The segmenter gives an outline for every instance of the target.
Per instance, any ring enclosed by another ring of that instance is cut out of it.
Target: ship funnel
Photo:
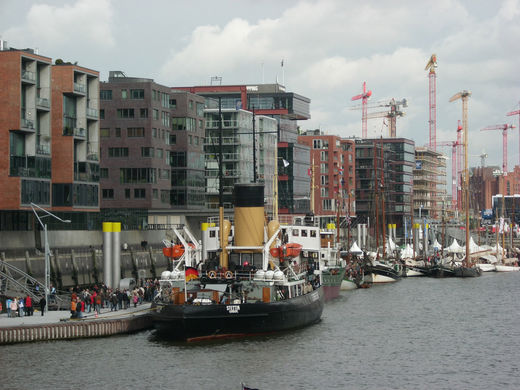
[[[248,184],[236,184],[234,188],[234,230],[235,246],[242,246],[247,247],[262,246],[264,237],[264,184],[250,183]],[[261,252],[261,250],[242,250],[242,252]]]

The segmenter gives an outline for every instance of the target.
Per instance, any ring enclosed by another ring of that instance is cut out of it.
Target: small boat
[[[392,265],[382,262],[375,260],[373,263],[368,265],[366,272],[372,274],[372,283],[390,283],[395,282],[401,279],[399,271],[399,264],[392,264]]]

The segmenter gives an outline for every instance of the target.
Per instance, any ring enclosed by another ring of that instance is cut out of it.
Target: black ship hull
[[[324,305],[324,293],[321,287],[307,294],[284,300],[266,303],[213,304],[203,305],[185,304],[181,305],[169,304],[157,304],[156,311],[152,313],[153,320],[157,335],[178,340],[193,340],[209,338],[216,338],[235,337],[276,332],[299,328],[315,323],[320,320]]]
[[[427,274],[428,276],[438,278],[455,277],[455,273],[453,268],[451,267],[446,266],[442,265],[437,265],[430,267],[426,267],[425,270],[427,270]]]
[[[458,267],[454,268],[454,276],[457,277],[476,277],[481,276],[481,272],[480,268],[474,267],[466,267],[460,266],[462,267]]]
[[[382,265],[376,265],[374,266],[367,266],[366,272],[372,274],[372,283],[386,283],[398,281],[402,278],[397,271],[393,268]]]

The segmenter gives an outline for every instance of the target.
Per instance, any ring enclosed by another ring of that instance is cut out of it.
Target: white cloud
[[[84,50],[89,47],[101,46],[110,48],[115,45],[111,24],[112,8],[109,0],[78,0],[71,5],[67,4],[60,7],[46,4],[38,4],[32,5],[21,25],[7,29],[3,34],[12,46],[29,47],[44,47],[48,49],[53,48],[59,49],[65,47],[69,48],[80,47]]]

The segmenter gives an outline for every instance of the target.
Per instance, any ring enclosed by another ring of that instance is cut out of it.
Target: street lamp
[[[62,222],[66,223],[70,223],[70,220],[64,220],[55,215],[39,206],[31,202],[31,207],[37,219],[44,231],[45,251],[45,294],[46,306],[45,310],[48,311],[49,302],[49,298],[50,272],[50,252],[48,240],[47,229],[47,224],[42,223],[42,218],[50,216]],[[47,214],[40,217],[38,214],[36,209],[40,210]]]

